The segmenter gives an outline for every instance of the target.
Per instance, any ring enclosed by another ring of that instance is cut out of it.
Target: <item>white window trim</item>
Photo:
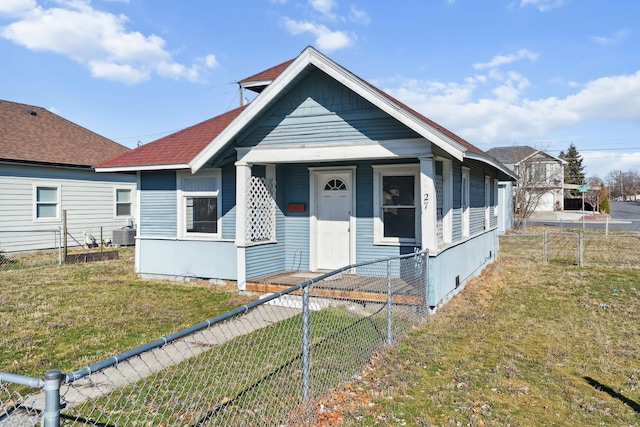
[[[494,199],[493,208],[494,217],[498,217],[498,197],[499,180],[494,178],[493,183],[493,189],[492,187],[493,195]]]
[[[114,210],[113,215],[114,219],[121,219],[132,218],[135,212],[134,207],[135,207],[134,202],[136,195],[134,189],[129,187],[114,187],[113,192],[113,206]],[[118,204],[117,193],[120,190],[128,190],[130,193],[130,199],[129,203],[130,207],[130,213],[127,215],[118,215],[118,212],[117,208]]]
[[[60,184],[42,182],[40,183],[34,183],[32,187],[33,211],[33,221],[40,223],[46,223],[59,222],[61,219],[61,194],[62,190]],[[37,192],[38,188],[56,188],[57,197],[56,206],[56,218],[42,218],[38,217],[38,208]]]
[[[462,237],[467,239],[470,235],[470,168],[463,166],[461,170],[461,216],[462,222],[461,226],[462,230]],[[465,188],[466,190],[466,201],[465,198]],[[465,201],[466,203],[466,210],[465,207]],[[466,179],[466,185],[465,182],[465,177]]]
[[[440,243],[440,246],[452,243],[452,228],[453,220],[452,216],[453,192],[453,175],[452,160],[438,156],[434,156],[434,160],[442,163],[443,169],[443,209],[444,213],[443,220],[443,242]],[[434,176],[435,174],[435,164],[434,166]]]
[[[215,169],[204,172],[201,171],[194,175],[189,171],[178,171],[176,175],[177,183],[177,233],[179,239],[188,240],[201,240],[206,241],[217,240],[221,240],[222,234],[222,179],[221,169]],[[186,201],[187,197],[217,197],[217,233],[199,233],[186,231],[186,212],[187,206]],[[217,185],[217,189],[213,191],[182,191],[183,180],[189,178],[201,178],[216,178]]]
[[[379,245],[399,246],[406,245],[419,245],[421,236],[420,227],[421,210],[420,201],[420,164],[409,164],[405,165],[372,165],[374,173],[373,182],[373,209],[374,231],[374,244]],[[391,237],[384,237],[384,222],[381,216],[382,212],[382,178],[385,176],[414,176],[414,191],[415,219],[414,239]]]
[[[491,225],[490,221],[491,217],[490,213],[491,205],[491,181],[489,176],[485,174],[484,178],[485,206],[485,230],[491,229]]]

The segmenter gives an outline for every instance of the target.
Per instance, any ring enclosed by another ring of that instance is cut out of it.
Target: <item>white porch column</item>
[[[421,214],[421,239],[422,249],[428,249],[434,252],[437,248],[437,225],[436,202],[436,195],[434,179],[435,175],[435,170],[433,157],[420,157],[420,192]]]
[[[236,168],[236,220],[235,243],[237,250],[237,285],[239,291],[246,291],[246,196],[247,184],[251,175],[251,167],[248,163],[238,162],[235,164]]]

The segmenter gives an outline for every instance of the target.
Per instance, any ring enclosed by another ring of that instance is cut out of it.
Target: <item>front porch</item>
[[[385,303],[390,296],[392,304],[419,306],[424,305],[425,297],[427,293],[425,288],[421,288],[419,284],[426,283],[422,281],[415,282],[416,276],[406,279],[399,277],[394,277],[388,280],[386,276],[379,277],[368,275],[356,274],[357,268],[351,268],[339,273],[323,278],[324,273],[318,273],[302,271],[283,271],[247,280],[246,290],[251,292],[268,293],[275,293],[283,291],[297,284],[310,280],[317,280],[309,288],[310,296],[335,299],[355,301],[366,303]]]

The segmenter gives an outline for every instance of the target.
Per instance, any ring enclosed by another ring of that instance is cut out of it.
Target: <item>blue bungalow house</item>
[[[136,271],[143,277],[178,279],[193,277],[236,281],[241,291],[256,277],[287,271],[322,272],[356,263],[429,249],[430,306],[436,306],[496,258],[498,250],[497,209],[498,181],[515,179],[512,172],[479,149],[351,73],[310,46],[296,58],[240,81],[241,89],[259,93],[252,102],[98,164],[97,172],[133,172],[137,173],[139,222],[136,246]]]

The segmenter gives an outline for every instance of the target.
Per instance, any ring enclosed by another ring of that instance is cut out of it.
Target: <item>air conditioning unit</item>
[[[113,230],[112,241],[113,245],[117,247],[124,246],[135,246],[135,228],[126,228],[124,229]]]

